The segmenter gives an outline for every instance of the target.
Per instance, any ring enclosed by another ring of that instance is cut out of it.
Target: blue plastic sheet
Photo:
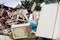
[[[36,32],[37,26],[36,22],[32,19],[29,19],[29,22],[32,29],[32,31]]]

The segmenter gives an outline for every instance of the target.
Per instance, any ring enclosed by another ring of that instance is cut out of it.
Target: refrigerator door
[[[53,38],[54,30],[55,25],[54,27],[55,23],[55,22],[57,11],[58,7],[58,3],[53,3],[55,4],[47,4],[43,6],[41,12],[39,21],[36,33],[36,36],[48,38]]]

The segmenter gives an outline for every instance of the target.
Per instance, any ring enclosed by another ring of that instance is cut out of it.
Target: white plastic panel
[[[53,38],[59,39],[60,37],[60,20],[59,22],[60,18],[60,4],[59,2],[59,6],[57,18],[55,27],[54,34]]]
[[[43,6],[41,12],[39,21],[36,33],[36,36],[48,38],[52,38],[53,34],[54,27],[56,15],[57,11],[58,5],[57,3],[53,4],[48,4]]]

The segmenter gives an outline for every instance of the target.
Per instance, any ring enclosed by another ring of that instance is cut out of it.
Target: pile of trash
[[[3,8],[2,9],[0,12],[0,35],[5,37],[5,35],[10,36],[11,36],[13,32],[11,30],[13,25],[23,24],[21,25],[24,26],[26,26],[26,23],[28,27],[29,24],[29,29],[30,27],[32,31],[28,32],[31,33],[29,32],[33,33],[31,32],[35,33],[36,31],[37,26],[38,24],[37,20],[40,18],[38,18],[40,14],[39,11],[37,16],[37,12],[34,12],[33,9],[34,11],[34,7],[35,3],[34,2],[32,9],[32,12],[31,10],[23,9],[22,7],[18,8],[13,8],[9,7],[9,10],[7,10]],[[3,4],[2,6],[4,6]],[[27,27],[24,28],[25,29]],[[26,33],[26,31],[24,32]],[[18,4],[18,6],[19,6],[19,5]],[[6,7],[7,7],[7,6],[6,5]],[[35,15],[35,16],[34,17],[34,15]],[[23,32],[23,34],[24,34],[24,33]],[[25,35],[26,35],[27,34],[25,34]]]
[[[11,35],[11,27],[12,25],[17,25],[17,24],[24,24],[24,23],[28,23],[28,17],[26,16],[26,13],[25,14],[23,9],[17,9],[17,10],[14,9],[13,10],[6,10],[4,9],[1,11],[1,13],[0,13],[1,15],[0,15],[0,33],[1,35]],[[26,12],[26,11],[25,12]],[[23,12],[23,13],[22,12]],[[24,14],[23,13],[24,13]]]

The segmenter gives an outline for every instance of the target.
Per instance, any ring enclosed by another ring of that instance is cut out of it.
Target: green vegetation
[[[32,0],[32,1],[37,3],[41,3],[45,0]]]
[[[55,0],[49,0],[50,3],[55,3],[57,1]]]
[[[45,0],[32,0],[32,2],[36,2],[37,6],[36,4],[35,10],[37,11],[40,11],[41,9],[40,4]]]
[[[32,0],[31,2],[29,1],[21,1],[23,6],[24,6],[25,9],[31,9],[31,8],[33,4]]]
[[[48,4],[49,3],[54,3],[58,1],[56,0],[46,0],[44,1]]]

